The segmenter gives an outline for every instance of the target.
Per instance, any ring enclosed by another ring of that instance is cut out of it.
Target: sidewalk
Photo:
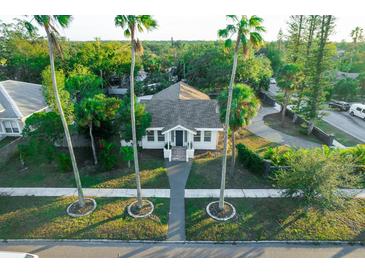
[[[77,192],[75,188],[0,188],[0,196],[38,196],[42,197],[49,196],[59,197],[62,196],[76,196]],[[282,189],[225,189],[225,197],[230,198],[280,198],[284,190]],[[84,188],[84,196],[103,197],[111,197],[109,198],[118,197],[136,197],[136,189],[108,189]],[[185,189],[184,198],[219,198],[219,189]],[[161,198],[170,198],[170,189],[142,189],[142,193],[143,197],[152,198],[152,197]],[[339,191],[346,195],[352,195],[356,198],[365,199],[365,189],[340,189]]]

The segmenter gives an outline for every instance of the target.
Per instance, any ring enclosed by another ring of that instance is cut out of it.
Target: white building
[[[216,150],[220,131],[223,131],[222,123],[220,122],[218,105],[216,100],[211,100],[209,96],[182,82],[179,82],[144,100],[140,100],[140,102],[146,104],[146,110],[151,114],[152,118],[151,126],[147,130],[147,134],[141,139],[141,144],[144,149],[164,149],[164,157],[170,160],[187,160],[194,157],[195,150]]]
[[[44,98],[41,85],[11,80],[8,80],[0,82],[0,140],[6,136],[20,136],[26,119],[35,112],[43,111],[47,109],[47,105]]]

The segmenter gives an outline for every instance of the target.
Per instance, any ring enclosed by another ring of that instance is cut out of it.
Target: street
[[[223,244],[182,243],[144,243],[98,242],[91,243],[81,242],[57,242],[44,241],[40,242],[0,243],[0,251],[9,251],[26,252],[38,255],[41,258],[80,258],[84,257],[89,258],[111,258],[122,257],[126,258],[131,257],[178,258],[182,257],[189,258],[274,258],[336,258],[350,257],[365,258],[365,246],[361,245],[335,244],[323,244],[319,245],[307,244],[264,243]]]
[[[330,111],[324,111],[327,115],[323,116],[323,120],[335,127],[343,131],[365,143],[365,121],[361,119],[358,117],[352,117],[348,112]]]

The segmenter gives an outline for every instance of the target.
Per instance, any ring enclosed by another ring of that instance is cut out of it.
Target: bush
[[[257,154],[251,150],[247,148],[244,144],[238,144],[236,147],[238,151],[238,159],[240,163],[241,163],[247,168],[254,173],[262,175],[264,171],[264,162],[262,158]]]
[[[308,206],[314,206],[323,209],[330,209],[344,205],[345,198],[338,190],[339,187],[352,187],[358,184],[360,177],[356,175],[354,163],[341,156],[341,153],[336,150],[323,149],[318,148],[307,150],[301,149],[296,151],[291,158],[288,159],[288,165],[292,168],[285,170],[280,170],[276,172],[274,178],[278,187],[288,189],[285,193],[289,198],[301,192],[303,202]]]
[[[133,147],[129,146],[124,146],[120,148],[120,154],[122,155],[122,159],[123,161],[128,163],[128,167],[130,167],[130,163],[133,159],[134,158],[133,153]]]
[[[271,161],[273,165],[278,166],[287,166],[288,164],[288,159],[293,152],[293,150],[288,147],[281,146],[279,147],[269,147],[265,152],[263,158]]]
[[[72,164],[70,156],[68,153],[61,152],[57,154],[57,164],[59,169],[63,172],[67,172],[72,170]]]
[[[106,170],[110,170],[117,166],[118,159],[116,149],[116,145],[113,143],[109,142],[105,140],[101,140],[100,143],[101,152],[100,153],[100,163],[102,168]]]

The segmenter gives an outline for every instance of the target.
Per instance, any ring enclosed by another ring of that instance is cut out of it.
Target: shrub
[[[257,174],[263,174],[264,170],[264,162],[262,158],[257,154],[251,150],[247,148],[244,144],[239,144],[235,147],[237,147],[238,153],[238,159],[240,163],[241,163],[247,168],[251,171]]]
[[[288,147],[281,146],[279,147],[269,147],[265,152],[263,156],[264,160],[265,159],[271,160],[272,164],[278,166],[286,166],[288,165],[287,160],[293,152],[293,149],[292,149]]]
[[[118,159],[116,150],[116,146],[115,144],[102,139],[100,142],[100,146],[101,150],[100,155],[100,163],[102,168],[106,170],[110,170],[117,166]]]
[[[63,172],[67,172],[72,170],[72,165],[70,155],[67,153],[61,152],[57,154],[57,164],[59,169]]]
[[[335,208],[344,204],[345,198],[338,190],[339,187],[346,187],[355,186],[359,181],[360,177],[355,172],[355,166],[352,162],[340,155],[342,154],[335,150],[326,150],[318,148],[307,150],[301,149],[296,151],[288,160],[288,165],[292,168],[285,170],[280,170],[275,173],[274,178],[278,187],[288,189],[285,193],[287,197],[300,193],[302,194],[302,201],[308,206],[314,206],[323,209],[330,209]]]
[[[130,146],[124,146],[120,148],[120,152],[122,156],[122,160],[128,163],[128,167],[130,167],[130,163],[133,159],[134,158],[133,155],[133,148]]]

